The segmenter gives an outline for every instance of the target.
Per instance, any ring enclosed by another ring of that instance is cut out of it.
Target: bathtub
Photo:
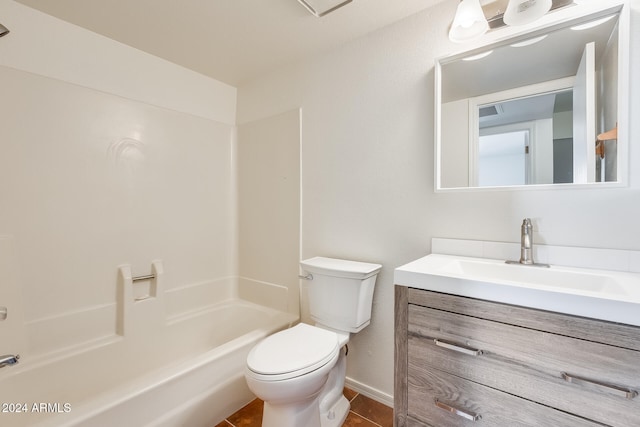
[[[143,314],[133,321],[142,327],[129,329],[126,334],[109,336],[96,340],[90,348],[83,347],[82,351],[31,363],[21,361],[0,379],[0,426],[72,427],[91,427],[166,426],[211,427],[250,401],[253,397],[246,386],[243,374],[247,354],[257,341],[274,332],[291,326],[297,319],[295,315],[235,298],[187,315],[163,321],[162,327],[151,328],[139,319],[152,322],[155,317],[135,308]]]

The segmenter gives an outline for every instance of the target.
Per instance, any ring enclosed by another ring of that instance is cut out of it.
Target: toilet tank
[[[303,270],[311,274],[313,278],[309,282],[309,308],[312,319],[317,323],[340,331],[351,332],[358,332],[370,323],[373,293],[377,274],[383,266],[376,264],[322,257],[315,257],[300,262]]]

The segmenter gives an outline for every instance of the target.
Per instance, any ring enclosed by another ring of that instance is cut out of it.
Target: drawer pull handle
[[[481,415],[472,413],[452,406],[447,404],[440,401],[436,397],[435,401],[435,405],[440,408],[461,417],[471,421],[478,421],[482,419]]]
[[[605,391],[611,392],[627,399],[632,399],[639,395],[637,391],[627,388],[605,383],[599,381],[586,378],[562,372],[561,375],[564,380],[571,383],[580,384],[590,384],[605,389]]]
[[[476,356],[482,355],[483,351],[479,349],[472,348],[467,346],[452,343],[437,339],[434,340],[435,345],[444,348],[469,355]]]

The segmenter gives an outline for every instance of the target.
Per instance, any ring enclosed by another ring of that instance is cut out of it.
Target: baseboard
[[[392,408],[394,407],[394,400],[393,395],[386,393],[362,383],[351,378],[347,377],[345,381],[345,386],[372,399],[384,404]]]

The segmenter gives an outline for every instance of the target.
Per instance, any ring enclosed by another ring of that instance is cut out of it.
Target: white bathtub
[[[74,427],[97,427],[160,426],[211,427],[254,398],[245,385],[243,373],[247,354],[256,342],[269,334],[287,327],[298,319],[293,315],[238,299],[231,299],[201,311],[174,319],[159,328],[140,327],[129,330],[125,336],[116,335],[97,340],[91,349],[84,348],[75,354],[30,364],[21,362],[0,380],[0,426]],[[154,317],[144,313],[136,322]]]

